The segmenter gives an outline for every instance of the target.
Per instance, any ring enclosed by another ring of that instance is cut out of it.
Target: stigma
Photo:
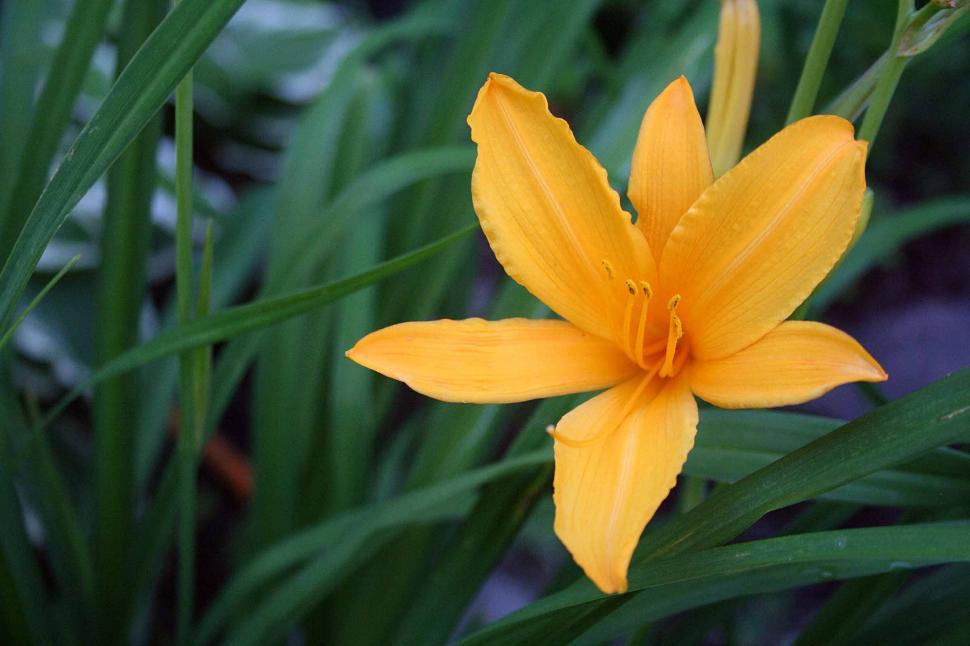
[[[646,370],[647,366],[644,355],[644,345],[650,301],[653,295],[653,291],[649,283],[642,280],[636,283],[633,279],[627,278],[624,283],[628,295],[624,312],[623,325],[621,335],[621,344],[623,349],[642,369]]]

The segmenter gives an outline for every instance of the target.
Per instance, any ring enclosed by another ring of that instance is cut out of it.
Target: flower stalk
[[[838,34],[848,0],[827,0],[823,8],[816,31],[811,44],[785,123],[790,124],[799,119],[809,116],[813,111],[820,85]]]
[[[200,405],[198,383],[198,351],[187,351],[179,356],[179,399],[181,412],[176,457],[178,468],[178,497],[179,501],[176,627],[176,644],[188,644],[194,601],[196,485],[195,475],[200,434],[196,426],[197,411]],[[191,69],[176,88],[175,102],[176,194],[176,294],[178,322],[185,325],[194,318],[192,253],[193,99]]]
[[[859,138],[873,144],[895,91],[909,58],[898,55],[905,30],[915,21],[922,22],[925,9],[913,17],[913,0],[899,0],[897,7],[897,15],[894,32],[889,49],[889,58],[876,83],[870,103],[865,113],[859,132]],[[934,7],[932,2],[926,7]]]

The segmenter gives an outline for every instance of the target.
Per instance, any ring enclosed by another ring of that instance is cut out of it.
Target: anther
[[[631,342],[630,328],[633,308],[636,298],[628,298],[626,304],[624,314],[623,325],[621,335],[623,346],[628,355],[632,355],[633,349]],[[625,284],[630,296],[635,297],[637,292],[636,285],[630,278],[625,280]]]
[[[645,281],[640,281],[640,286],[644,296],[644,301],[641,307],[637,330],[635,345],[635,356],[638,362],[642,367],[643,357],[643,350],[647,317],[649,305],[652,295],[652,290],[649,284]]]
[[[614,275],[614,270],[610,262],[605,259],[604,258],[601,262],[607,274],[608,279],[613,279]]]
[[[671,298],[668,304],[668,309],[670,313],[665,357],[663,366],[658,374],[662,377],[667,377],[673,375],[673,364],[678,342],[683,337],[683,329],[681,320],[676,313],[676,309],[682,297],[678,294]]]

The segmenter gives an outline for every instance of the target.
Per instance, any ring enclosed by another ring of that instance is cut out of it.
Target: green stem
[[[175,118],[176,172],[176,207],[177,211],[176,234],[176,292],[178,317],[180,324],[192,320],[192,179],[193,145],[192,115],[193,109],[192,74],[190,70],[176,88]]]
[[[189,643],[194,601],[195,537],[195,512],[196,506],[195,473],[196,466],[195,453],[182,438],[191,437],[191,429],[187,419],[183,418],[179,436],[179,447],[177,452],[178,468],[178,490],[180,519],[178,525],[177,624],[177,644],[185,644]]]
[[[196,493],[195,488],[196,447],[194,423],[196,406],[195,397],[196,391],[195,352],[183,352],[179,358],[180,431],[178,437],[177,453],[179,481],[178,491],[179,501],[178,560],[176,623],[176,643],[188,644],[194,601],[195,535]],[[176,292],[178,319],[181,325],[193,320],[192,235],[193,99],[191,70],[176,88],[175,111],[176,183]]]
[[[19,326],[40,303],[50,291],[70,270],[80,259],[80,255],[76,255],[48,282],[14,321],[8,329],[0,338],[0,349],[2,349],[11,339]]]
[[[909,58],[901,58],[891,55],[876,85],[873,95],[858,133],[857,138],[868,142],[871,149],[895,91]]]
[[[879,77],[858,133],[857,138],[869,142],[871,156],[871,149],[902,74],[909,59],[908,57],[899,57],[897,53],[901,38],[913,11],[913,0],[899,0],[897,8],[897,15],[893,37],[888,52],[888,60]]]
[[[798,83],[786,120],[786,125],[810,115],[814,107],[820,85],[832,51],[844,14],[848,0],[826,0],[825,4]]]
[[[162,128],[161,116],[155,116],[109,169],[107,180],[107,195],[100,246],[101,262],[97,276],[97,354],[100,362],[107,361],[138,344],[139,326],[146,286],[146,269],[151,237],[151,207],[157,173],[156,154]],[[134,607],[127,581],[132,555],[136,502],[134,463],[136,424],[141,398],[137,376],[108,380],[94,391],[93,414],[95,455],[95,495],[97,514],[95,553],[101,595],[96,608],[100,621],[102,641],[124,641]],[[127,0],[124,5],[119,33],[116,79],[165,15],[166,0]]]

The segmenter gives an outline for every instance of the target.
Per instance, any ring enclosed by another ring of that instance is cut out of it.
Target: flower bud
[[[715,49],[715,64],[712,90],[706,125],[707,138],[714,174],[717,178],[735,165],[739,159],[747,125],[757,68],[760,38],[760,19],[756,0],[722,0],[717,43]]]

